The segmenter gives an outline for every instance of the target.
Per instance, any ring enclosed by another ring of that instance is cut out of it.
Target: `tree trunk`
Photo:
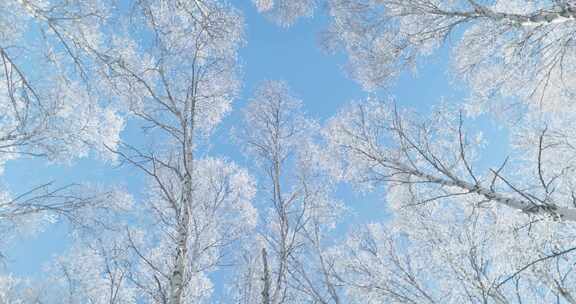
[[[263,248],[262,251],[263,273],[262,282],[263,280],[262,299],[262,304],[271,304],[270,299],[270,277],[267,258],[267,253],[265,248]]]

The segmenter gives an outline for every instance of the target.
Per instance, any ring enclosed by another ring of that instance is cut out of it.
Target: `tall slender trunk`
[[[180,223],[178,224],[177,235],[176,261],[170,279],[170,297],[168,301],[169,304],[181,304],[182,295],[184,290],[184,279],[186,268],[187,246],[188,234],[188,230],[189,210],[184,211],[184,213],[188,215],[183,216]]]
[[[185,274],[188,254],[188,246],[189,226],[191,215],[191,208],[193,197],[192,181],[193,163],[193,136],[195,120],[196,103],[193,98],[190,103],[186,102],[185,108],[190,108],[189,117],[185,116],[181,121],[181,125],[184,139],[182,149],[183,166],[185,171],[183,177],[180,203],[180,211],[178,215],[176,254],[175,264],[170,279],[170,290],[168,304],[181,304],[184,291]]]
[[[271,284],[270,280],[270,276],[267,258],[267,253],[265,248],[263,248],[262,251],[263,273],[262,282],[263,280],[263,288],[261,293],[262,295],[262,304],[271,304],[270,293]]]
[[[178,221],[175,265],[170,278],[170,296],[168,304],[180,304],[184,290],[184,282],[188,252],[188,236],[190,217],[190,205],[192,197],[191,180],[191,175],[186,174],[184,178],[180,215]]]

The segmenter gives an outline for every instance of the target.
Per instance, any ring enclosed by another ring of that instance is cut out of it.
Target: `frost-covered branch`
[[[154,140],[147,142],[123,142],[109,149],[125,164],[137,168],[145,176],[149,186],[144,211],[139,214],[143,222],[154,226],[154,236],[138,241],[131,239],[130,249],[135,253],[137,269],[130,277],[140,291],[151,301],[174,304],[204,301],[210,297],[212,286],[207,274],[223,264],[229,256],[227,250],[237,244],[255,224],[255,212],[250,202],[254,194],[253,179],[242,169],[228,161],[202,156],[202,144],[227,112],[238,91],[237,66],[237,51],[242,42],[242,20],[236,10],[218,1],[136,1],[131,12],[133,19],[127,20],[131,26],[142,30],[126,33],[121,43],[113,44],[112,48],[89,50],[104,68],[106,81],[116,95],[128,104],[128,113],[137,119],[143,135]],[[135,43],[141,35],[149,35],[153,38],[147,51],[139,50]],[[137,235],[140,229],[135,227],[131,234]]]
[[[424,203],[451,196],[462,195],[474,197],[483,202],[495,202],[528,214],[569,221],[576,221],[576,210],[569,201],[558,201],[547,194],[551,183],[556,182],[554,177],[545,182],[542,176],[542,163],[540,158],[534,160],[539,173],[537,177],[543,186],[544,197],[540,197],[535,193],[520,186],[525,180],[511,181],[502,174],[502,167],[497,170],[491,170],[490,178],[480,179],[471,166],[475,154],[473,143],[465,137],[462,130],[463,126],[462,116],[441,109],[431,120],[426,121],[416,117],[400,113],[394,104],[369,100],[364,103],[356,103],[329,124],[328,135],[332,145],[344,164],[344,178],[360,182],[379,183],[384,182],[396,185],[403,185],[411,189],[420,187],[430,189],[429,193],[422,198],[415,198]],[[540,157],[544,148],[541,144],[538,149]],[[497,182],[501,187],[494,187]]]
[[[262,282],[244,283],[243,286],[258,286],[263,292],[247,302],[272,304],[291,303],[296,300],[323,303],[339,303],[339,294],[332,277],[331,260],[325,252],[325,239],[328,232],[338,219],[341,206],[330,197],[330,182],[318,169],[318,147],[315,143],[314,132],[317,127],[312,121],[305,118],[300,109],[301,102],[292,95],[286,83],[279,81],[266,81],[256,90],[255,95],[245,111],[245,128],[238,136],[247,154],[255,157],[255,161],[266,181],[265,191],[268,203],[267,208],[266,227],[255,237],[261,241],[255,242],[267,252],[265,266],[258,262],[256,270],[261,273]]]
[[[572,104],[571,99],[575,80],[569,71],[576,61],[573,39],[576,21],[575,4],[571,1],[472,1],[468,0],[448,1],[402,1],[328,0],[331,24],[324,36],[324,45],[336,51],[344,50],[350,60],[346,71],[367,90],[372,91],[388,86],[404,70],[417,70],[421,58],[428,57],[445,46],[454,46],[450,56],[455,78],[463,80],[472,90],[471,112],[493,111],[500,114],[514,115],[518,107],[509,108],[519,101],[528,105],[533,110],[556,111]],[[517,98],[510,102],[509,97]]]

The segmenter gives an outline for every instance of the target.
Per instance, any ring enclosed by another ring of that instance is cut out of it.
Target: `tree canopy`
[[[324,27],[318,31],[318,47],[347,57],[343,72],[365,92],[338,110],[329,100],[302,100],[287,81],[267,79],[244,94],[242,48],[249,45],[242,8],[224,0],[7,0],[0,3],[0,170],[17,161],[70,165],[81,159],[112,168],[126,168],[142,181],[136,190],[98,180],[97,185],[80,180],[65,185],[50,180],[20,192],[2,184],[0,199],[0,303],[143,303],[182,304],[205,303],[279,304],[302,303],[576,303],[575,253],[576,227],[575,129],[576,63],[576,1],[567,0],[252,0],[255,9],[274,25],[288,30],[309,18],[321,18]],[[448,74],[466,93],[464,99],[446,102],[420,101],[423,109],[413,110],[393,96],[395,82],[406,72],[416,72],[443,51],[449,53]],[[44,276],[26,278],[11,270],[7,248],[57,223],[65,223],[70,243],[44,267]],[[375,193],[387,218],[359,223],[350,219],[358,204],[342,193],[345,186],[357,193]],[[481,128],[474,120],[480,116],[494,120],[508,139],[508,155],[495,155],[488,150]],[[215,133],[230,112],[238,117],[224,126],[237,157],[233,160],[216,153]],[[332,118],[316,119],[305,112],[308,101],[334,108]],[[248,103],[238,110],[235,102],[245,99]]]

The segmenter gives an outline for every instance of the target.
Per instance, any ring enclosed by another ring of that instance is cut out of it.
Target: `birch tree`
[[[124,120],[115,107],[107,101],[106,91],[94,91],[94,83],[99,78],[90,76],[94,67],[83,50],[83,45],[97,45],[110,7],[107,1],[69,1],[61,3],[40,1],[4,1],[0,6],[0,132],[0,173],[3,173],[5,162],[19,158],[40,158],[51,162],[70,163],[75,159],[89,156],[94,151],[104,160],[113,160],[114,156],[105,149],[105,145],[114,146],[124,125]],[[81,195],[74,185],[58,186],[56,182],[48,182],[19,193],[3,185],[0,206],[0,231],[4,242],[18,236],[19,232],[40,230],[63,215],[69,218],[78,209],[100,200],[94,195]]]
[[[387,223],[366,225],[353,231],[347,240],[336,251],[340,283],[345,286],[350,303],[484,303],[574,303],[572,254],[566,250],[571,250],[573,230],[570,224],[540,223],[528,227],[521,215],[502,208],[492,210],[468,208],[458,199],[397,210],[394,219]],[[395,200],[406,198],[406,203],[413,202],[412,197],[396,193],[387,197]]]
[[[230,109],[231,102],[237,95],[239,84],[237,77],[237,51],[243,40],[242,31],[243,19],[235,9],[218,1],[195,1],[184,3],[180,1],[134,1],[130,28],[137,29],[112,42],[110,49],[96,50],[95,55],[109,70],[106,76],[109,85],[128,106],[128,112],[139,120],[143,133],[152,140],[145,142],[123,142],[118,149],[110,148],[125,163],[139,169],[148,178],[148,192],[143,216],[146,230],[155,229],[146,237],[136,230],[129,230],[130,247],[139,260],[131,279],[146,302],[175,304],[182,303],[203,303],[210,300],[212,284],[206,274],[217,269],[228,255],[225,251],[246,233],[255,223],[256,212],[250,204],[253,194],[253,182],[250,176],[231,162],[202,156],[202,147],[213,129]],[[149,36],[150,45],[142,46],[137,43],[139,35]]]
[[[576,5],[572,0],[549,1],[527,1],[523,0],[487,1],[470,0],[450,1],[433,0],[413,1],[328,0],[323,2],[327,9],[330,24],[322,36],[323,44],[329,49],[336,51],[344,50],[348,58],[345,71],[367,91],[375,91],[383,87],[388,89],[399,74],[407,70],[416,71],[419,65],[426,64],[425,59],[438,52],[443,47],[452,47],[451,58],[454,79],[462,80],[472,90],[467,111],[473,115],[484,112],[505,113],[509,116],[523,111],[517,105],[524,105],[529,109],[556,112],[571,106],[574,95],[574,45],[573,40]],[[312,1],[299,0],[286,5],[281,1],[254,1],[257,8],[281,24],[287,25],[300,16],[310,14],[314,6]]]
[[[317,124],[305,118],[301,109],[301,101],[295,98],[285,82],[277,81],[266,81],[257,88],[251,101],[245,110],[245,127],[238,136],[247,153],[254,158],[263,179],[264,186],[262,197],[266,199],[263,207],[266,212],[261,230],[256,237],[260,240],[251,245],[240,286],[235,286],[239,303],[340,303],[340,294],[331,277],[333,262],[323,251],[328,245],[327,240],[330,233],[342,215],[343,205],[331,197],[332,186],[328,178],[319,170],[320,151],[315,139],[318,128]]]
[[[228,263],[233,256],[234,245],[245,237],[254,226],[257,216],[256,211],[250,204],[255,191],[252,179],[245,171],[230,163],[221,160],[208,158],[195,161],[196,168],[192,177],[194,187],[192,193],[194,200],[190,207],[190,217],[186,232],[186,244],[182,265],[177,264],[180,253],[176,237],[182,232],[178,228],[173,204],[181,194],[179,187],[164,183],[167,193],[159,189],[159,185],[150,185],[153,190],[145,205],[150,218],[140,230],[131,230],[128,234],[129,249],[136,255],[135,271],[130,275],[142,298],[151,303],[172,303],[168,301],[178,300],[182,303],[205,303],[210,301],[214,285],[208,277],[209,273]],[[180,298],[174,299],[175,283],[182,284],[177,286]],[[182,276],[174,272],[182,267]],[[164,176],[166,183],[173,181]],[[181,283],[173,281],[181,278]]]
[[[110,104],[109,92],[98,87],[98,73],[92,73],[96,67],[86,51],[89,47],[96,48],[101,44],[101,38],[110,9],[110,3],[103,1],[71,1],[63,3],[38,1],[4,1],[0,7],[1,37],[0,56],[1,62],[2,130],[2,162],[23,155],[33,156],[68,162],[74,158],[87,156],[92,147],[106,159],[114,158],[103,146],[114,146],[124,123],[116,108]]]
[[[134,166],[147,176],[150,189],[144,210],[137,216],[149,227],[160,228],[145,239],[135,226],[116,232],[126,236],[118,243],[114,237],[99,243],[81,243],[57,264],[68,295],[68,301],[123,302],[145,301],[159,303],[196,303],[209,301],[212,286],[205,273],[214,270],[229,256],[223,249],[231,246],[253,225],[256,212],[250,205],[254,186],[250,176],[231,162],[202,156],[200,147],[215,126],[230,109],[230,104],[238,92],[236,53],[243,40],[242,33],[243,21],[241,15],[229,5],[216,1],[197,1],[186,3],[178,1],[135,1],[130,3],[131,19],[111,13],[113,3],[103,1],[52,3],[33,1],[15,1],[1,4],[7,25],[14,19],[13,11],[27,19],[43,42],[37,49],[37,57],[45,56],[46,74],[25,73],[14,58],[12,45],[2,49],[7,91],[6,109],[15,113],[11,121],[14,126],[8,135],[34,128],[39,133],[14,144],[27,148],[22,152],[66,159],[72,152],[86,156],[84,145],[96,147],[102,154]],[[144,134],[153,140],[143,143],[120,142],[118,135],[124,122],[117,118],[113,109],[99,107],[106,98],[131,116],[138,118]],[[4,34],[8,36],[26,30],[14,22]],[[58,134],[47,122],[64,129],[67,133]],[[150,37],[151,44],[141,44],[141,37]],[[91,265],[91,271],[79,274],[86,265]],[[55,295],[48,295],[45,301],[56,300]],[[52,141],[63,145],[53,148]],[[44,202],[50,196],[37,199]],[[44,129],[55,133],[43,134]],[[123,255],[115,255],[119,248]],[[54,76],[54,82],[45,76]]]
[[[574,69],[573,47],[574,3],[569,1],[464,1],[332,1],[330,10],[333,20],[330,32],[336,44],[345,47],[350,59],[349,71],[365,88],[371,90],[386,84],[406,68],[416,68],[418,59],[431,54],[444,44],[454,44],[452,58],[454,75],[467,81],[473,91],[470,110],[475,113],[488,109],[506,110],[512,104],[523,103],[534,109],[554,111],[571,105],[574,85],[570,71]]]
[[[573,231],[574,211],[572,165],[568,156],[567,139],[559,129],[536,125],[532,119],[512,135],[515,145],[521,152],[484,173],[479,173],[478,165],[482,144],[481,138],[466,131],[462,113],[446,106],[439,106],[428,119],[409,111],[399,110],[393,102],[370,99],[364,102],[354,103],[340,112],[328,125],[326,132],[333,152],[330,157],[340,159],[339,165],[330,167],[335,176],[369,188],[386,185],[388,205],[396,218],[383,226],[368,226],[366,232],[350,236],[347,258],[337,259],[355,274],[348,286],[359,302],[397,301],[401,303],[420,302],[435,302],[447,297],[454,302],[484,302],[505,303],[513,301],[552,301],[555,297],[573,303],[571,285],[573,266],[567,263],[573,255]],[[347,280],[344,274],[340,278]]]

